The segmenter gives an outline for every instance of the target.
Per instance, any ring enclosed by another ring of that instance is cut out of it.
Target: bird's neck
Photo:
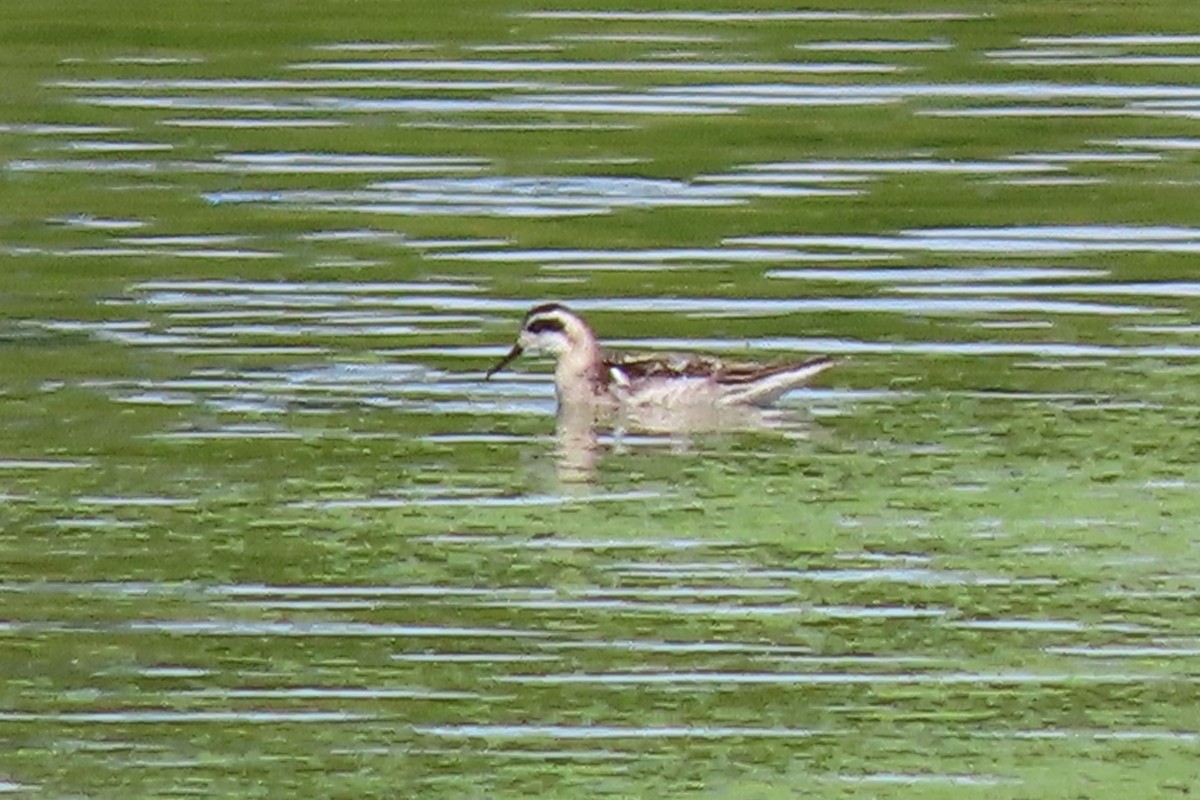
[[[590,398],[600,391],[604,384],[604,372],[603,353],[594,337],[588,337],[563,354],[558,359],[555,372],[556,386],[560,401],[569,401],[575,398]]]

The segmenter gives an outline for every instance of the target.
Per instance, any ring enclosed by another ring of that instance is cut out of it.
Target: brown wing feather
[[[819,356],[798,362],[783,362],[768,364],[748,362],[724,362],[717,358],[685,354],[662,353],[664,354],[624,355],[606,354],[604,362],[606,368],[616,367],[633,381],[653,377],[671,377],[712,378],[720,383],[735,384],[746,383],[781,373],[832,360],[827,356]]]
[[[616,367],[632,380],[653,377],[708,377],[719,370],[719,365],[711,359],[689,355],[664,353],[660,354],[619,355],[606,357],[605,362],[606,367]]]
[[[715,377],[720,383],[734,384],[747,383],[783,373],[833,361],[829,356],[816,356],[803,361],[783,362],[768,364],[757,364],[747,363],[726,365]]]

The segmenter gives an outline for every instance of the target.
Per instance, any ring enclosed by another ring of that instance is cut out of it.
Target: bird
[[[788,392],[809,383],[813,377],[838,363],[825,354],[803,360],[774,363],[732,362],[700,354],[613,354],[605,351],[592,328],[580,315],[560,303],[546,303],[531,308],[524,316],[516,344],[484,375],[486,381],[522,355],[550,355],[556,358],[555,381],[559,415],[578,409],[652,410],[656,413],[693,412],[699,409],[766,408]]]

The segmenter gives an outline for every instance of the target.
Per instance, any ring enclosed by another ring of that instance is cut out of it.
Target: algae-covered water
[[[29,797],[825,798],[838,797],[1119,798],[1189,796],[1200,786],[1200,437],[1200,202],[1200,6],[1188,3],[715,4],[277,2],[230,4],[5,0],[0,40],[0,796]],[[523,310],[550,299],[572,304],[615,346],[769,359],[829,353],[843,362],[756,425],[688,436],[601,428],[581,446],[557,430],[548,364],[526,359],[486,384],[482,372],[510,347]]]

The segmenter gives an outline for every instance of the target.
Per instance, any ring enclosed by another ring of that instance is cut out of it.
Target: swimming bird
[[[770,406],[784,394],[808,383],[812,378],[838,362],[824,355],[797,361],[774,363],[732,362],[697,354],[663,354],[621,355],[606,353],[586,320],[562,304],[550,303],[531,308],[524,316],[516,345],[485,374],[487,380],[523,354],[546,354],[556,357],[555,380],[559,413],[581,408],[634,410],[649,409],[657,413],[703,409]]]

